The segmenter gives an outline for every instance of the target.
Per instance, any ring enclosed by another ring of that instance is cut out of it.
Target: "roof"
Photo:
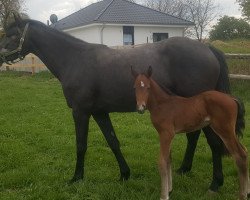
[[[193,25],[193,22],[188,21],[183,19],[172,16],[162,12],[157,11],[147,7],[125,0],[104,0],[94,3],[66,17],[60,20],[53,25],[56,29],[63,30],[83,26],[94,23],[107,23],[130,24],[141,24],[164,25],[181,25],[188,26]]]

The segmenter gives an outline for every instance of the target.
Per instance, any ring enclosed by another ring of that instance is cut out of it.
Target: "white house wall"
[[[144,27],[138,26],[140,27],[135,27],[134,32],[135,44],[151,43],[153,43],[153,33],[168,33],[169,37],[179,36],[182,37],[183,35],[184,28],[176,27]]]
[[[100,44],[102,43],[108,46],[122,46],[123,44],[123,26],[121,25],[94,25],[92,26],[84,27],[76,29],[66,30],[66,32],[75,37],[91,43],[96,43]],[[134,39],[135,45],[140,44],[147,43],[152,43],[153,41],[153,33],[168,33],[170,38],[171,37],[178,36],[183,36],[184,28],[185,27],[165,27],[145,26],[134,26]]]
[[[89,27],[84,27],[76,29],[66,30],[65,32],[75,37],[90,43],[94,43],[101,44],[100,31],[98,26],[91,26]]]
[[[103,33],[103,44],[107,45],[108,46],[122,46],[123,44],[123,26],[104,26]]]

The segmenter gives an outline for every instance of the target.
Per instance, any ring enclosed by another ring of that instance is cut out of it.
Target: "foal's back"
[[[213,123],[216,121],[216,123],[234,122],[236,121],[237,113],[237,104],[233,98],[226,94],[220,92],[214,91],[207,91],[188,98],[177,96],[170,96],[163,101],[157,107],[157,108],[151,111],[151,115],[152,121],[156,127],[160,127],[164,129],[174,129],[175,133],[184,132],[190,132],[204,127]],[[235,126],[235,123],[231,124],[231,126]]]

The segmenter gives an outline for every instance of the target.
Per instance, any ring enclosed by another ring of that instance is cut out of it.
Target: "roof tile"
[[[58,21],[58,22],[52,25],[59,30],[63,30],[77,27],[82,26],[93,23],[111,23],[134,24],[144,24],[167,25],[193,25],[193,23],[158,11],[152,9],[141,5],[130,2],[126,0],[105,0],[92,4],[74,13]]]

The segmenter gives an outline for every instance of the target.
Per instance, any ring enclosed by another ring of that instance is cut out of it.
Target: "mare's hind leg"
[[[108,144],[115,156],[119,166],[120,170],[120,175],[121,173],[120,179],[123,180],[127,180],[130,176],[130,171],[129,167],[126,162],[122,154],[120,149],[120,145],[115,133],[108,113],[100,113],[96,114],[93,114],[93,117],[97,123],[105,137],[106,140]]]
[[[192,166],[193,159],[195,151],[197,144],[197,142],[199,138],[201,130],[199,130],[194,132],[188,133],[186,134],[187,140],[188,141],[187,144],[186,150],[184,158],[180,167],[177,171],[177,172],[181,174],[184,173],[189,172],[191,170]]]
[[[222,168],[222,153],[224,150],[224,146],[222,141],[218,135],[214,133],[214,131],[209,127],[204,127],[203,130],[205,134],[207,141],[210,147],[212,152],[213,166],[213,179],[210,185],[209,189],[214,192],[217,192],[220,186],[222,186],[224,181],[223,173]]]

